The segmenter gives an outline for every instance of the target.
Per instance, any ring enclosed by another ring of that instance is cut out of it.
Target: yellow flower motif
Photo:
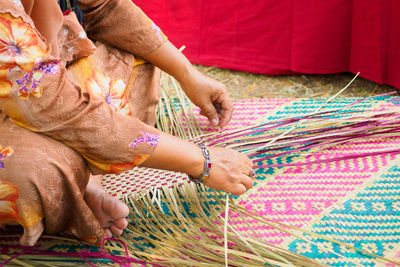
[[[110,172],[114,174],[119,174],[128,170],[132,169],[141,164],[151,156],[148,154],[142,154],[144,155],[139,155],[135,157],[132,161],[132,162],[127,163],[113,164],[110,165]]]
[[[18,66],[22,70],[27,71],[31,71],[35,64],[49,52],[49,48],[46,43],[41,40],[34,29],[20,18],[16,18],[8,14],[0,14],[0,98],[8,97],[12,87],[12,83],[7,78],[8,70]]]
[[[2,146],[0,145],[0,168],[5,168],[3,161],[2,163],[1,160],[2,160],[10,156],[14,153],[13,149],[9,147],[2,149]]]
[[[18,209],[16,203],[17,198],[18,200],[18,188],[10,183],[8,182],[4,182],[0,181],[0,223],[5,223],[13,221],[18,221],[19,218],[18,213]]]
[[[113,80],[94,69],[90,78],[86,82],[86,87],[89,92],[97,99],[102,99],[106,101],[114,110],[122,114],[126,115],[130,115],[131,113],[130,107],[128,102],[124,93],[126,88],[125,83],[121,79],[117,79]]]
[[[0,68],[0,98],[4,98],[9,96],[9,93],[12,88],[12,84],[7,78],[8,70],[1,70]]]
[[[16,18],[6,14],[0,14],[0,69],[9,69],[18,66],[25,71],[31,71],[35,64],[41,60],[49,52],[49,48],[46,43],[42,41],[35,30],[27,23],[23,22],[21,18]]]

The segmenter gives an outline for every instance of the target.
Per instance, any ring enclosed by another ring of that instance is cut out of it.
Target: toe
[[[106,228],[103,230],[105,230],[107,237],[110,237],[108,238],[112,237],[112,230],[111,232],[110,228]]]
[[[118,220],[118,219],[127,217],[129,214],[129,209],[127,205],[121,201],[109,195],[108,195],[104,197],[103,202],[103,208],[106,214],[110,216],[113,221]]]
[[[114,225],[111,226],[111,231],[114,235],[119,236],[121,236],[123,232],[123,230],[119,228]]]
[[[122,230],[126,228],[128,226],[128,222],[127,219],[123,218],[121,219],[119,219],[114,222],[114,226]]]

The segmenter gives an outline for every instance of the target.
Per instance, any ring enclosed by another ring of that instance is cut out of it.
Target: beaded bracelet
[[[208,178],[209,177],[209,173],[212,165],[210,158],[210,154],[209,152],[203,143],[197,143],[197,145],[201,148],[203,155],[205,159],[204,166],[204,170],[200,175],[198,178],[192,177],[194,176],[189,175],[189,179],[193,182],[197,184],[200,184],[204,182],[204,180]]]

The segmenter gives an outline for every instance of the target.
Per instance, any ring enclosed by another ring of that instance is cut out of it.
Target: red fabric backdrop
[[[361,76],[383,84],[389,84],[400,88],[400,0],[233,0],[133,0],[138,5],[158,24],[176,46],[186,45],[185,53],[193,63],[217,66],[230,69],[274,75],[278,74],[305,73],[325,74],[350,71],[355,73],[361,71]]]

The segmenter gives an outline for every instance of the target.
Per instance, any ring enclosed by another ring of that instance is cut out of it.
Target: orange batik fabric
[[[16,18],[9,14],[0,14],[0,67],[3,71],[2,81],[9,86],[2,89],[2,98],[0,98],[0,109],[12,118],[14,122],[21,126],[33,131],[42,133],[60,141],[72,147],[88,159],[96,173],[110,173],[113,165],[134,167],[131,163],[139,164],[151,154],[155,146],[144,143],[132,149],[129,145],[135,140],[142,137],[142,132],[155,133],[156,131],[139,120],[132,117],[122,116],[131,114],[129,104],[125,94],[126,85],[122,79],[111,79],[92,66],[88,57],[84,57],[79,61],[89,61],[88,69],[78,74],[68,71],[60,60],[52,57],[49,53],[49,46],[31,26],[20,18]],[[119,167],[122,171],[127,170]]]
[[[18,200],[18,187],[14,186],[11,182],[4,182],[0,180],[0,225],[10,222],[17,222],[19,218],[18,213],[18,209],[16,203],[17,198]],[[13,154],[13,150],[9,147],[2,149],[2,147],[0,144],[0,168],[5,168],[5,163],[4,165],[3,160]]]
[[[154,110],[158,97],[157,89],[160,73],[150,64],[138,60],[134,54],[145,55],[160,46],[167,39],[141,11],[128,0],[108,1],[83,1],[82,6],[86,16],[88,27],[85,33],[73,13],[65,16],[61,28],[55,28],[56,44],[48,42],[35,27],[34,23],[18,0],[10,1],[0,0],[0,146],[0,224],[17,223],[26,228],[33,227],[44,219],[46,232],[51,234],[66,230],[89,242],[99,243],[105,235],[104,229],[100,226],[84,199],[86,185],[91,174],[120,173],[138,166],[151,156],[159,141],[159,131],[147,124],[155,121]],[[113,22],[105,13],[121,14],[122,9],[127,23],[132,23],[132,28],[118,32],[121,38],[113,38],[116,30],[108,24]],[[100,35],[96,34],[99,25],[105,29]],[[60,49],[59,55],[52,53],[54,46]],[[131,34],[142,33],[136,40]],[[126,40],[133,40],[128,45]]]

